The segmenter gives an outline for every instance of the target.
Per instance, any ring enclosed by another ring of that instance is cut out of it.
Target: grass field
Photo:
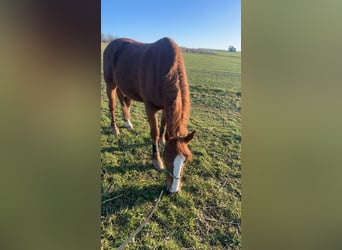
[[[240,113],[241,93],[240,82],[241,60],[240,53],[230,53],[222,51],[214,54],[184,53],[184,57],[191,94],[191,113],[188,128],[190,132],[196,130],[195,139],[190,143],[190,148],[193,153],[193,161],[186,163],[182,179],[182,190],[174,195],[164,194],[156,211],[149,222],[128,246],[127,249],[241,249],[241,146]],[[131,132],[122,128],[120,137],[116,137],[111,133],[109,113],[105,91],[105,86],[102,76],[101,89],[101,189],[102,195],[101,218],[101,249],[114,249],[124,242],[135,229],[139,227],[152,209],[161,191],[165,189],[165,175],[158,172],[151,166],[151,140],[149,134],[149,127],[142,103],[134,102],[132,109],[132,122],[135,130]],[[123,124],[120,105],[118,105],[117,114],[119,126]],[[101,44],[103,52],[105,44]]]

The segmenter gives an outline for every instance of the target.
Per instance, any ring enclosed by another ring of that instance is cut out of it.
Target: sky
[[[203,48],[228,50],[228,46],[234,46],[239,51],[241,51],[241,0],[101,0],[101,32],[105,35],[109,34],[119,37],[126,37],[143,42],[150,43],[167,36],[171,38],[180,46],[191,48]]]

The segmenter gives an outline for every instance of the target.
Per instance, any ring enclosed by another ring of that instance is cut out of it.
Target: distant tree
[[[101,42],[109,42],[117,38],[117,36],[113,36],[112,34],[108,34],[106,35],[102,33],[101,34]]]
[[[231,52],[236,52],[236,48],[232,46],[229,46],[228,51]]]
[[[107,42],[113,41],[115,38],[112,34],[108,34],[107,38]]]

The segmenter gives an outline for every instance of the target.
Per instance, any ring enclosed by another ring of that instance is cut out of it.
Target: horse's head
[[[164,153],[164,160],[166,164],[167,176],[166,184],[168,190],[172,193],[179,191],[181,186],[181,178],[184,164],[186,160],[191,160],[192,154],[188,147],[189,142],[192,140],[195,133],[195,131],[185,137],[174,137],[166,136],[166,143]]]

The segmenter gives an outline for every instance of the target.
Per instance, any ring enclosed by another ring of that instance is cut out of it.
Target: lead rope
[[[178,177],[177,177],[172,173],[168,170],[166,170],[167,174],[168,174],[175,179],[177,179],[177,180],[181,179],[181,175]]]
[[[156,210],[157,207],[160,201],[163,194],[163,190],[162,190],[157,201],[155,205],[150,213],[144,221],[129,237],[126,241],[122,243],[118,249],[119,250],[123,250],[129,243],[142,229],[148,222]]]

